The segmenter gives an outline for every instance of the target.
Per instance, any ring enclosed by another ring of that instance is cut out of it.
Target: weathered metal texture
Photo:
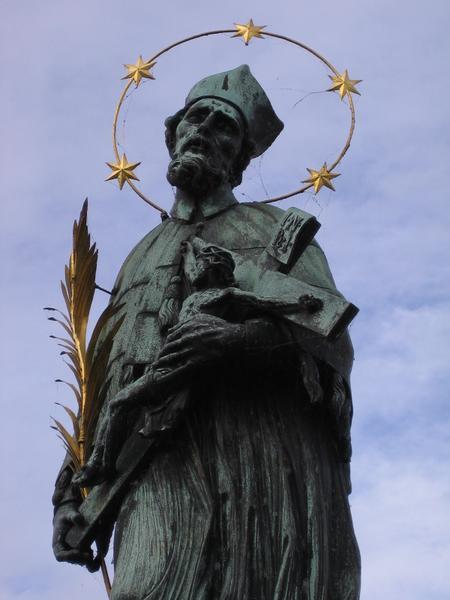
[[[192,383],[193,404],[174,441],[158,449],[129,490],[118,517],[115,542],[115,576],[112,599],[150,600],[226,598],[272,600],[357,600],[359,593],[359,556],[348,505],[348,466],[342,459],[333,426],[330,386],[323,406],[316,410],[305,410],[305,393],[295,367],[274,360],[271,365],[236,364],[213,370]],[[114,302],[126,302],[126,318],[112,348],[112,375],[109,397],[114,397],[128,369],[152,364],[163,342],[155,321],[167,286],[180,267],[180,243],[195,234],[205,241],[233,250],[255,266],[269,244],[283,212],[275,207],[249,204],[233,206],[207,220],[201,226],[169,219],[140,242],[127,260],[115,286]],[[326,260],[316,241],[311,243],[289,272],[291,276],[338,297]],[[313,353],[347,381],[354,353],[346,335],[333,342],[318,336],[312,346]],[[249,268],[247,278],[241,271],[239,284],[245,290],[255,285]],[[351,412],[351,400],[347,388],[345,413]],[[344,420],[340,426],[347,430],[349,424]]]
[[[117,319],[124,318],[115,337],[105,375],[105,401],[98,423],[92,461],[77,483],[87,485],[111,478],[94,490],[81,509],[92,523],[101,507],[100,548],[105,546],[113,517],[117,519],[114,546],[115,576],[111,600],[359,600],[360,561],[348,504],[352,406],[349,379],[354,353],[345,327],[357,310],[335,288],[325,256],[313,238],[318,225],[313,217],[295,208],[286,212],[265,204],[238,204],[232,193],[254,151],[269,145],[280,128],[279,123],[268,130],[251,114],[267,98],[259,93],[243,110],[237,101],[247,90],[225,90],[227,97],[210,97],[204,80],[198,100],[166,121],[166,140],[171,158],[167,178],[177,189],[171,216],[139,243],[122,266],[110,302],[124,307],[105,326],[104,337]],[[197,287],[182,257],[188,242],[199,250],[208,244],[227,257],[228,265],[235,264],[233,276],[220,280],[212,270],[199,275],[206,287]],[[78,541],[81,530],[69,532],[64,511],[56,506],[54,540],[72,541],[72,562],[90,563]],[[219,315],[202,310],[202,293],[223,293],[233,302]],[[157,451],[149,451],[151,445],[135,437],[143,418],[145,435],[161,431],[173,433],[158,437]],[[225,86],[242,85],[241,78],[212,76],[210,83]],[[285,303],[290,309],[279,316],[270,309]],[[111,468],[122,443],[115,480]],[[77,507],[72,496],[63,496],[62,503]],[[55,551],[59,561],[70,558]],[[234,74],[249,76],[244,68]]]
[[[272,312],[272,316],[283,316],[302,328],[304,336],[310,338],[312,333],[320,341],[327,337],[332,340],[338,327],[345,328],[347,322],[344,318],[350,304],[338,294],[316,286],[312,286],[287,275],[276,272],[276,267],[287,271],[287,266],[298,260],[312,238],[319,225],[315,219],[303,211],[290,209],[275,227],[271,242],[257,261],[243,258],[242,253],[232,252],[236,269],[235,273],[240,288],[229,288],[229,292],[236,292],[223,298],[221,313],[241,313],[240,321],[245,320],[245,314],[255,314],[259,304],[259,316]],[[150,451],[156,452],[156,439],[143,440],[138,436],[139,425],[137,425],[124,447],[116,466],[116,477],[94,488],[80,509],[85,521],[72,527],[65,540],[72,546],[76,547],[93,541],[99,520],[109,518],[122,498],[128,482]],[[149,350],[156,341],[156,352],[160,338],[157,320],[148,316],[157,312],[153,311],[136,314],[133,335],[139,353],[142,342]],[[194,247],[198,250],[209,245],[207,241],[193,237],[188,261],[184,255],[184,272],[195,278],[196,271]],[[266,252],[271,252],[281,237],[284,241],[282,255],[271,263],[272,268],[267,268]],[[301,310],[300,298],[314,299],[320,305],[313,310]],[[126,369],[130,371],[124,378],[136,379],[131,363],[127,363]],[[168,429],[164,414],[159,417],[160,425]],[[208,300],[213,296],[204,293],[200,296]],[[304,227],[310,220],[314,223],[312,227]],[[283,314],[282,305],[290,306]],[[217,306],[213,313],[219,315]],[[185,405],[179,409],[184,413]],[[243,292],[244,288],[252,292]],[[103,418],[111,419],[110,415]]]

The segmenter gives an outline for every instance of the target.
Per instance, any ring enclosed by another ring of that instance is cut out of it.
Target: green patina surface
[[[337,290],[323,251],[313,237],[318,225],[312,216],[296,209],[288,211],[262,204],[238,204],[231,191],[250,158],[264,152],[283,128],[265,94],[246,66],[202,80],[190,91],[184,108],[166,122],[168,146],[172,159],[168,176],[178,188],[171,216],[140,241],[123,264],[114,287],[111,303],[124,305],[108,326],[125,315],[110,353],[105,401],[97,429],[97,446],[115,415],[110,408],[122,396],[132,407],[120,423],[123,441],[114,476],[95,487],[81,508],[88,524],[101,516],[96,534],[108,534],[115,520],[113,600],[359,600],[360,560],[348,503],[352,404],[349,379],[354,353],[345,327],[357,311]],[[170,333],[162,324],[162,316],[175,318],[192,294],[185,257],[185,242],[198,249],[212,246],[233,259],[237,293],[230,297],[250,299],[217,313],[198,313]],[[145,417],[147,432],[170,422],[168,436],[141,438],[136,434]],[[298,302],[298,307],[281,315],[269,308],[279,302]],[[83,528],[73,528],[66,538],[76,548],[83,536]],[[173,388],[161,385],[178,371],[184,375]],[[158,414],[151,413],[162,399],[166,402]]]

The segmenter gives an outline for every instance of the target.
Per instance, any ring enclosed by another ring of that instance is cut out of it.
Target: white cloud
[[[368,453],[355,460],[354,470],[359,472],[365,488],[351,497],[352,510],[363,559],[363,599],[392,598],[398,600],[443,600],[450,589],[450,573],[448,567],[450,560],[450,484],[447,465],[422,460],[417,454],[412,458],[400,452],[401,456],[394,458],[382,453]]]
[[[450,330],[450,307],[447,303],[413,309],[394,307],[388,312],[382,310],[374,312],[364,324],[364,330],[353,327],[359,334],[355,341],[357,349],[353,378],[353,387],[358,418],[370,420],[375,417],[392,421],[400,417],[429,412],[431,416],[441,407],[448,392],[448,365]]]

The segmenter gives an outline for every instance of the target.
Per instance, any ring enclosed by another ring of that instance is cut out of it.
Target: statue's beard
[[[229,174],[215,154],[192,151],[188,149],[183,153],[174,156],[168,167],[167,178],[170,184],[193,194],[204,195],[216,189],[229,179]]]

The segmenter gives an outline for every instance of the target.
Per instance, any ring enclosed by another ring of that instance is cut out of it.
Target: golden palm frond
[[[88,204],[87,199],[83,205],[78,222],[74,221],[73,230],[73,246],[69,261],[65,268],[65,282],[61,282],[61,288],[68,314],[68,327],[70,331],[70,342],[65,352],[70,362],[69,365],[76,378],[79,394],[77,398],[79,402],[79,433],[78,440],[80,452],[80,465],[85,464],[85,419],[89,369],[86,359],[86,334],[89,315],[95,291],[95,282],[98,254],[95,244],[91,244],[90,236],[87,225],[87,216]]]
[[[76,384],[59,379],[55,380],[66,384],[71,388],[77,400],[78,410],[77,416],[70,408],[62,406],[72,421],[74,433],[72,437],[58,421],[54,426],[78,465],[83,466],[87,460],[86,450],[91,446],[85,442],[87,434],[91,442],[101,406],[107,381],[106,371],[114,337],[122,323],[124,317],[119,318],[104,334],[106,324],[116,315],[123,305],[115,306],[111,303],[99,318],[88,345],[87,340],[87,324],[96,286],[95,282],[98,254],[95,243],[91,244],[91,240],[87,224],[88,203],[85,199],[78,221],[73,224],[73,243],[71,255],[65,269],[64,281],[61,281],[61,289],[68,314],[51,307],[45,307],[45,310],[55,312],[59,316],[50,316],[49,320],[56,322],[64,329],[68,337],[51,336],[62,349],[61,354],[68,359],[65,362],[74,375]]]
[[[63,350],[59,353],[68,359],[65,362],[74,375],[76,384],[57,379],[71,388],[77,401],[78,415],[69,407],[61,405],[72,422],[73,434],[70,434],[63,424],[54,418],[52,428],[56,430],[72,461],[72,467],[74,471],[80,470],[87,460],[87,451],[91,447],[100,410],[103,403],[108,382],[107,369],[114,338],[124,319],[124,314],[105,332],[105,326],[118,312],[124,305],[109,305],[98,320],[88,344],[87,341],[87,328],[90,311],[96,287],[95,283],[98,254],[95,244],[91,244],[87,223],[88,202],[86,198],[78,220],[73,223],[73,247],[61,286],[62,293],[67,311],[67,315],[55,308],[45,306],[45,310],[55,312],[58,316],[49,317],[49,320],[56,322],[64,329],[68,337],[51,336]],[[108,594],[111,589],[105,565],[102,558],[102,569]],[[84,496],[88,490],[82,490]]]

